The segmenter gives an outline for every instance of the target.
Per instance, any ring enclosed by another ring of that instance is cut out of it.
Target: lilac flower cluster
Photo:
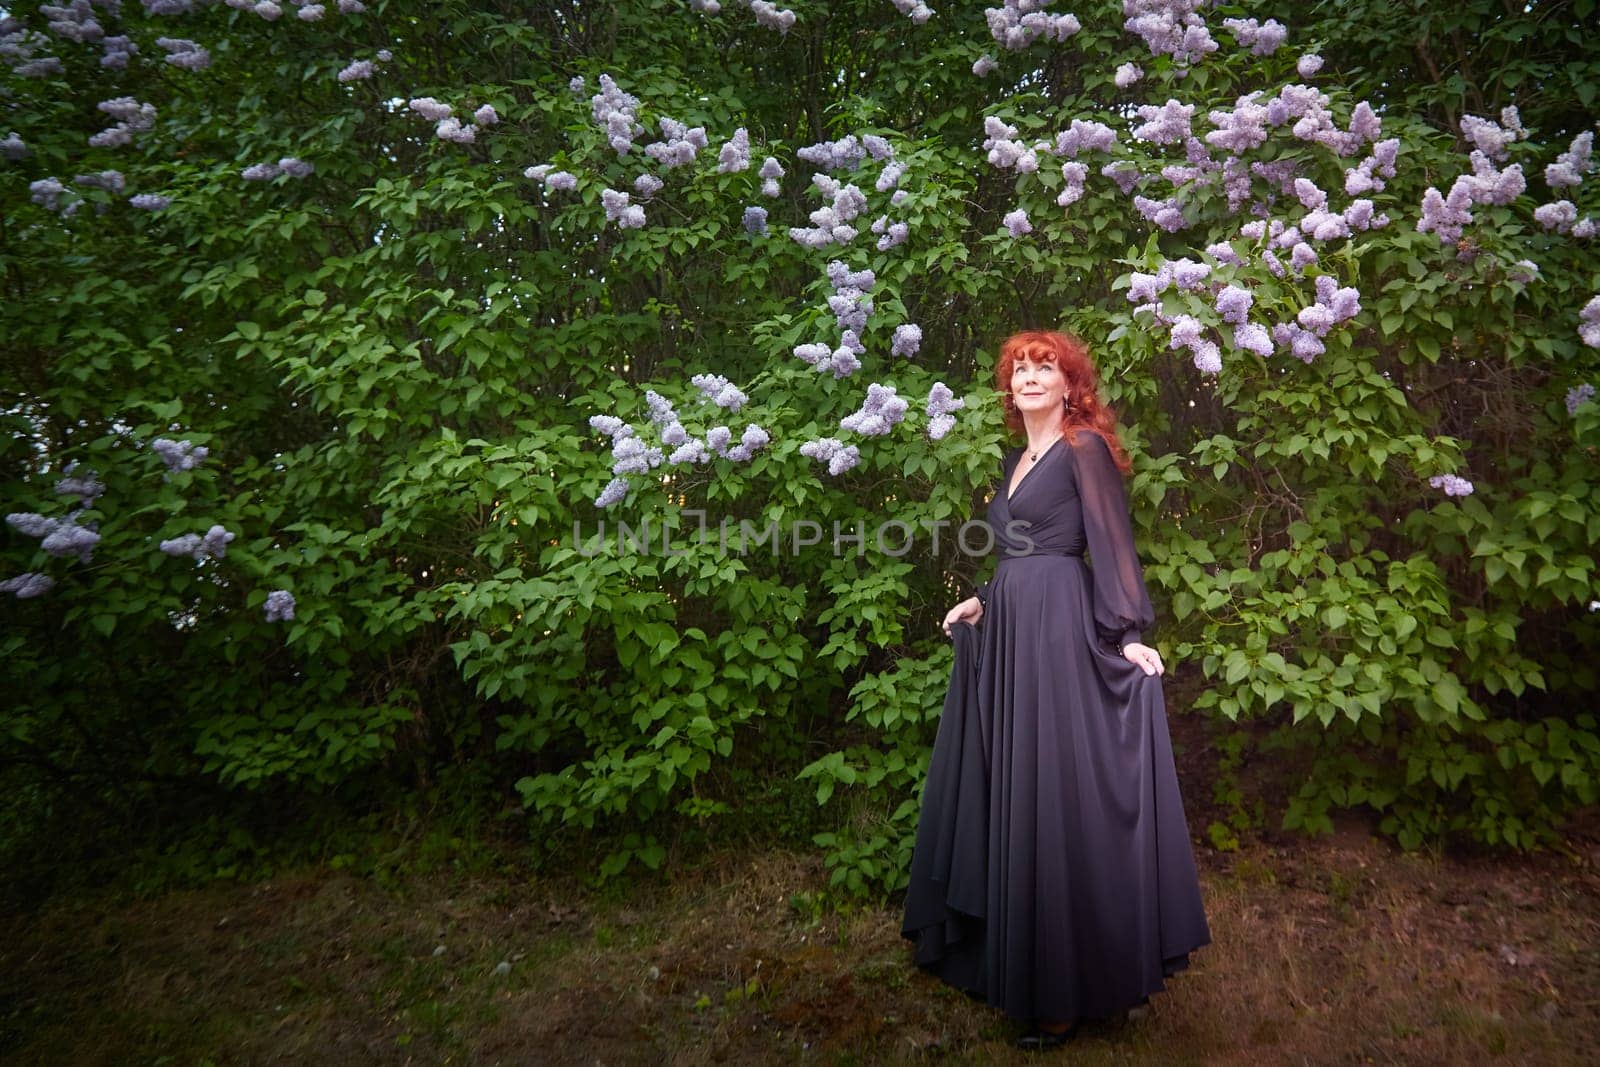
[[[991,56],[986,53],[981,55],[978,60],[974,62],[971,68],[973,74],[978,77],[985,77],[997,69],[997,63]]]
[[[869,316],[873,309],[873,301],[869,294],[876,285],[875,273],[869,269],[851,271],[843,261],[835,260],[827,265],[827,274],[835,292],[827,298],[827,303],[841,331],[859,333],[864,330]]]
[[[172,201],[171,197],[157,194],[140,193],[129,198],[130,205],[141,210],[154,211],[160,211],[170,206]]]
[[[262,163],[252,165],[241,171],[241,179],[248,181],[269,181],[282,175],[301,180],[314,172],[314,166],[295,157],[283,157],[276,163]]]
[[[868,206],[865,194],[853,184],[843,185],[827,175],[819,173],[813,176],[813,184],[823,196],[831,198],[831,204],[810,213],[811,227],[790,227],[789,234],[791,239],[808,248],[821,248],[833,243],[845,244],[854,239],[859,232],[850,223]]]
[[[1566,408],[1569,415],[1575,415],[1578,407],[1590,401],[1595,396],[1596,390],[1594,384],[1585,382],[1567,391],[1565,399]]]
[[[358,80],[370,79],[375,74],[375,66],[372,60],[357,60],[352,62],[338,72],[337,78],[342,84]]]
[[[91,147],[119,147],[131,143],[134,133],[147,131],[153,127],[157,116],[157,110],[152,104],[138,102],[134,97],[120,97],[100,102],[97,106],[99,110],[118,120],[117,124],[90,137],[88,142]]]
[[[50,46],[49,39],[42,34],[26,29],[20,20],[7,16],[0,24],[0,59],[11,65],[13,72],[22,77],[42,77],[63,73],[64,67],[59,58],[50,55],[36,56],[35,53]]]
[[[861,138],[854,135],[848,135],[835,141],[818,143],[800,148],[796,153],[797,157],[824,170],[855,170],[869,155],[877,161],[893,157],[893,149],[885,139],[871,135]]]
[[[265,622],[273,622],[292,621],[295,616],[295,599],[290,592],[283,590],[275,590],[269,592],[263,606]]]
[[[923,337],[922,328],[916,323],[905,323],[897,326],[893,334],[891,346],[891,356],[901,356],[907,358],[912,358],[919,352]]]
[[[1186,141],[1192,137],[1191,120],[1195,110],[1195,104],[1183,104],[1175,99],[1170,99],[1160,107],[1152,105],[1142,105],[1137,108],[1136,113],[1142,124],[1135,128],[1132,135],[1137,140],[1160,144],[1168,144]]]
[[[1073,159],[1082,151],[1110,152],[1117,142],[1116,132],[1109,126],[1099,122],[1073,119],[1067,130],[1058,132],[1052,152],[1059,157]]]
[[[630,204],[630,194],[610,189],[602,189],[601,200],[607,221],[616,221],[620,229],[642,228],[646,222],[643,206]]]
[[[0,582],[0,592],[10,593],[21,599],[36,597],[48,592],[56,583],[46,574],[27,572]]]
[[[982,145],[990,164],[1001,169],[1015,168],[1019,173],[1030,173],[1038,171],[1038,160],[1036,151],[1017,140],[1018,130],[993,116],[987,116],[984,123],[986,138]]]
[[[745,171],[750,165],[750,144],[748,132],[745,127],[739,127],[719,151],[718,173],[729,173]]]
[[[731,430],[725,426],[714,426],[706,432],[706,442],[716,453],[724,458],[737,462],[747,462],[755,452],[770,442],[770,435],[762,428],[754,424],[748,424],[741,437],[739,444],[729,447],[731,439]]]
[[[1582,343],[1589,347],[1600,348],[1600,294],[1596,294],[1579,312],[1579,333]]]
[[[785,175],[784,169],[776,158],[768,157],[763,163],[757,174],[763,181],[761,191],[762,195],[771,198],[777,198],[781,193],[780,179]]]
[[[690,0],[690,5],[692,9],[702,14],[709,16],[714,16],[720,13],[721,7],[719,0]]]
[[[854,331],[847,331],[837,348],[830,349],[826,343],[807,343],[796,346],[793,350],[793,354],[819,371],[831,371],[836,378],[848,377],[860,368],[859,355],[866,351]]]
[[[166,51],[165,62],[185,70],[196,71],[209,68],[211,60],[208,51],[192,40],[161,37],[155,42]]]
[[[1003,0],[1003,7],[985,9],[986,20],[992,36],[1005,49],[1015,51],[1026,48],[1037,40],[1064,41],[1082,28],[1079,20],[1071,14],[1050,15],[1042,11],[1054,0]]]
[[[871,231],[875,234],[880,235],[876,245],[877,250],[886,251],[895,247],[902,243],[907,239],[909,232],[909,225],[903,222],[891,222],[888,215],[882,215],[872,222]],[[897,192],[896,196],[903,195]]]
[[[1442,489],[1447,496],[1455,497],[1471,495],[1474,490],[1473,483],[1454,474],[1440,474],[1430,478],[1429,483],[1433,488]]]
[[[691,384],[701,391],[707,401],[737,413],[749,398],[723,376],[708,374],[697,374],[691,378]]]
[[[1322,69],[1324,61],[1320,55],[1313,53],[1308,53],[1299,58],[1296,69],[1301,78],[1311,78]]]
[[[1064,183],[1062,191],[1058,195],[1056,201],[1058,206],[1066,207],[1082,198],[1085,192],[1088,169],[1086,164],[1074,161],[1061,164],[1061,172]]]
[[[1227,18],[1222,25],[1231,32],[1240,45],[1249,48],[1251,54],[1261,56],[1270,55],[1286,41],[1288,30],[1280,23],[1270,18],[1259,24],[1256,19]]]
[[[81,200],[75,198],[62,205],[61,200],[68,191],[61,181],[52,176],[30,182],[29,186],[30,200],[49,211],[59,212],[65,217],[70,217],[81,204]]]
[[[208,457],[208,449],[204,446],[195,446],[189,440],[175,441],[164,438],[158,438],[151,442],[150,447],[162,460],[169,472],[176,472],[193,470]]]
[[[1437,189],[1431,186],[1425,191],[1421,216],[1416,226],[1418,232],[1435,232],[1443,244],[1454,244],[1460,240],[1464,226],[1473,222],[1472,207],[1476,204],[1503,205],[1510,203],[1526,189],[1526,183],[1519,163],[1497,170],[1489,155],[1481,150],[1474,150],[1470,156],[1474,174],[1457,176],[1447,196],[1441,196]]]
[[[1395,173],[1395,162],[1400,145],[1398,137],[1374,142],[1371,154],[1356,167],[1345,172],[1345,192],[1353,196],[1370,191],[1383,191],[1385,178],[1392,178]]]
[[[105,170],[97,173],[77,175],[74,180],[76,184],[84,187],[101,189],[116,194],[120,194],[124,191],[126,184],[124,176],[121,172],[114,170]]]
[[[635,138],[646,131],[637,121],[636,114],[640,101],[635,97],[621,90],[608,74],[602,74],[599,80],[601,89],[591,99],[591,112],[593,120],[605,133],[611,147],[621,156],[626,156],[632,147]]]
[[[1012,238],[1018,238],[1032,232],[1033,228],[1026,211],[1020,207],[1004,215],[1002,224]]]
[[[1126,89],[1142,79],[1144,72],[1139,66],[1128,61],[1118,66],[1114,74],[1114,83],[1118,89]]]
[[[1263,144],[1268,136],[1268,107],[1258,102],[1259,91],[1239,97],[1231,111],[1215,110],[1208,112],[1208,118],[1215,128],[1203,137],[1206,143],[1238,156]]]
[[[1546,183],[1550,188],[1576,187],[1582,184],[1583,176],[1592,169],[1593,131],[1585,131],[1578,134],[1570,144],[1568,151],[1558,156],[1556,161],[1545,168],[1544,175]]]
[[[1133,200],[1134,208],[1145,218],[1167,232],[1175,232],[1187,225],[1179,201],[1175,198],[1156,200],[1138,194]]]
[[[644,150],[648,156],[659,163],[664,170],[686,165],[694,160],[699,150],[708,147],[708,138],[704,127],[690,128],[679,122],[664,116],[659,123],[663,139],[647,145]]]
[[[83,563],[90,563],[93,550],[100,540],[100,535],[91,528],[78,525],[75,515],[63,519],[52,519],[36,513],[11,513],[6,516],[6,522],[25,535],[41,539],[41,548],[52,557],[61,558],[75,556]]]
[[[896,10],[910,18],[917,25],[924,25],[935,12],[920,0],[890,0]]]
[[[9,161],[16,161],[25,157],[28,152],[26,143],[12,130],[0,144],[0,155]]]
[[[744,210],[742,218],[742,225],[746,232],[753,236],[764,236],[768,231],[768,212],[766,208],[758,206],[747,206]]]
[[[1220,349],[1216,343],[1204,335],[1202,323],[1191,315],[1183,314],[1172,320],[1169,342],[1169,349],[1188,348],[1192,354],[1194,365],[1203,373],[1218,373],[1221,369]]]
[[[840,441],[834,438],[824,438],[803,443],[799,449],[801,455],[827,464],[829,474],[836,477],[856,467],[860,461],[860,454],[856,445],[846,446]]]
[[[549,163],[525,168],[524,175],[529,178],[543,182],[547,192],[566,191],[575,190],[578,184],[577,177],[569,172],[556,170]]]
[[[649,200],[664,187],[664,181],[655,175],[647,173],[638,176],[633,183],[634,191],[643,199]]]
[[[227,545],[237,536],[228,531],[220,524],[214,524],[202,535],[192,533],[161,541],[159,547],[161,552],[173,558],[188,557],[198,562],[210,558],[223,558],[226,554]]]
[[[77,464],[73,463],[63,469],[62,476],[57,482],[55,489],[56,494],[78,497],[80,507],[88,507],[101,495],[105,492],[105,486],[92,472],[82,475],[76,474]]]
[[[1353,318],[1360,313],[1359,291],[1350,287],[1340,288],[1334,278],[1324,275],[1315,279],[1317,299],[1298,313],[1297,321],[1277,324],[1272,331],[1272,338],[1279,347],[1286,348],[1295,356],[1308,364],[1325,350],[1323,339],[1336,326]]]
[[[966,401],[955,397],[949,388],[941,382],[936,382],[930,391],[925,408],[929,421],[926,435],[932,440],[941,440],[957,423],[953,412],[964,408]]]
[[[765,28],[777,30],[784,35],[796,22],[796,15],[792,10],[780,9],[768,0],[748,0],[748,5],[758,25]]]
[[[1179,65],[1187,65],[1219,49],[1204,21],[1196,12],[1207,0],[1124,0],[1125,30],[1142,38],[1153,55],[1170,54]]]
[[[101,42],[104,49],[100,64],[103,68],[121,70],[126,69],[131,58],[140,51],[137,46],[128,35],[106,36]]]
[[[46,4],[40,6],[39,12],[48,19],[47,29],[57,36],[79,43],[100,39],[104,34],[103,28],[93,16],[91,3],[87,0],[74,0],[67,6]]]
[[[883,436],[889,434],[895,425],[903,421],[909,406],[908,401],[898,396],[894,387],[874,383],[869,386],[867,396],[861,409],[842,419],[840,423],[841,428],[867,436]]]
[[[1483,153],[1489,160],[1498,161],[1507,158],[1509,145],[1519,139],[1526,137],[1527,131],[1522,127],[1516,107],[1508,107],[1502,110],[1500,123],[1475,115],[1465,115],[1460,121],[1461,132],[1473,145],[1476,150]]]

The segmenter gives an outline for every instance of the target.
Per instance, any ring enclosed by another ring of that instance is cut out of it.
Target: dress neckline
[[[1010,483],[1010,474],[1006,480],[1006,500],[1008,505],[1050,454],[1066,438],[1064,434],[1055,439],[1034,462],[1032,466],[1013,487]],[[1018,451],[1019,463],[1023,453],[1027,451],[1026,445]]]

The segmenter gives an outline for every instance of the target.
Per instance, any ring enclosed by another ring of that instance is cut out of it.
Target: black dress
[[[1007,500],[1006,491],[1023,450],[1009,454],[987,514],[1000,554],[979,627],[963,622],[952,627],[956,661],[923,793],[902,934],[913,942],[916,964],[1022,1021],[1111,1017],[1135,1005],[1188,963],[1189,952],[1211,942],[1172,756],[1161,682],[1118,654],[1155,618],[1133,540],[1126,489],[1105,441],[1091,431],[1053,442]]]

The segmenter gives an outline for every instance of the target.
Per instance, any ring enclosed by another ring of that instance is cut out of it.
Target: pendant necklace
[[[1042,451],[1062,436],[1061,434],[1058,434],[1045,444],[1046,445],[1034,450],[1030,454],[1030,460],[1036,463]]]

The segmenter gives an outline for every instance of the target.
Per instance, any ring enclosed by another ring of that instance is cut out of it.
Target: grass
[[[0,1059],[26,1064],[469,1063],[1023,1062],[1004,1019],[911,967],[895,909],[826,907],[825,875],[816,857],[772,849],[681,859],[670,878],[599,895],[572,879],[442,871],[379,881],[317,866],[257,884],[170,891],[143,901],[83,892],[0,926]],[[1317,842],[1245,842],[1237,852],[1197,849],[1213,940],[1153,1003],[1147,1018],[1086,1027],[1070,1056],[1081,1063],[1581,1063],[1600,1019],[1600,848],[1580,834],[1571,855],[1496,859],[1401,854],[1355,827]]]

